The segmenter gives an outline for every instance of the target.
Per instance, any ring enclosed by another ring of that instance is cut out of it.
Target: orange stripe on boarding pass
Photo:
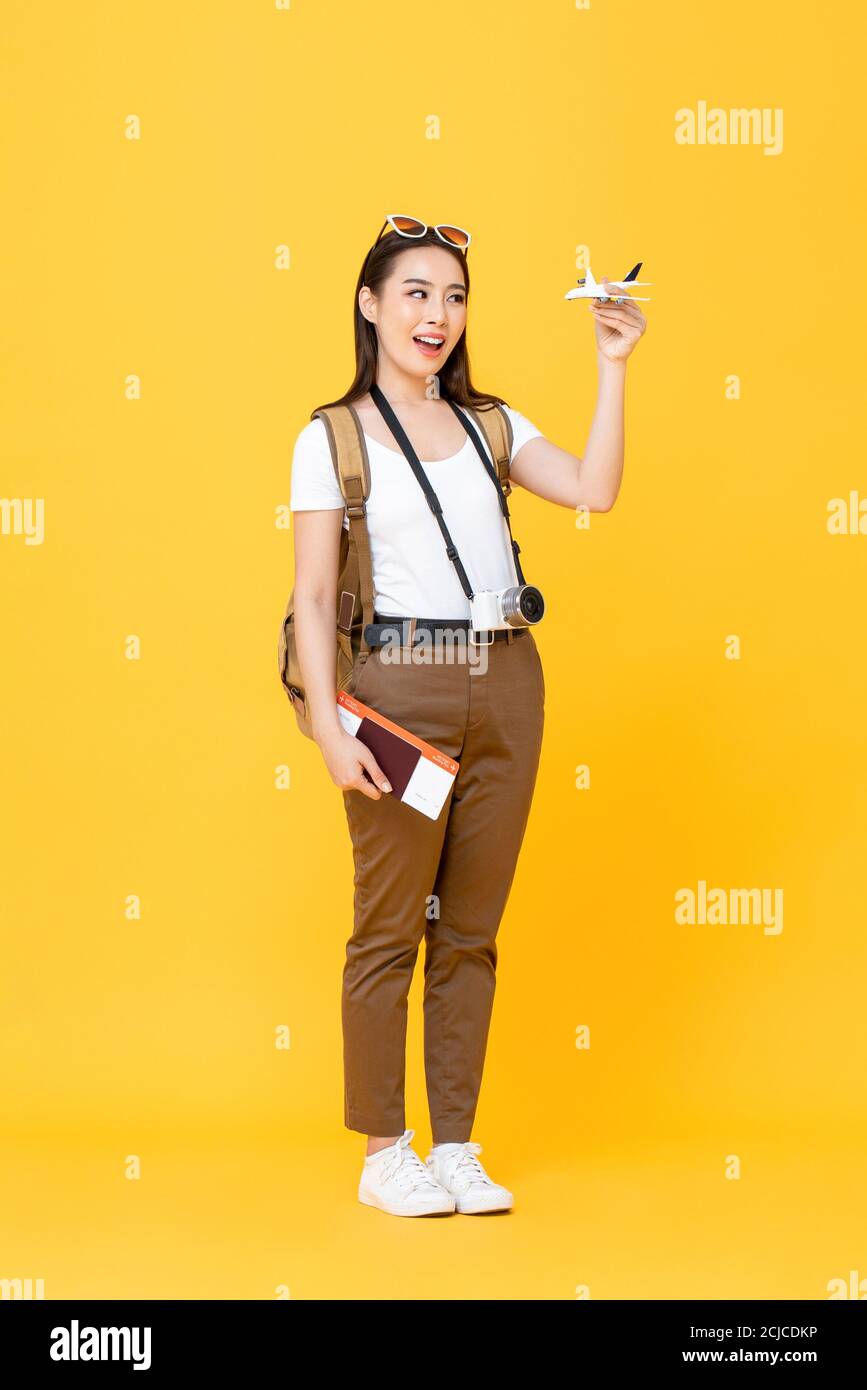
[[[344,691],[337,693],[337,703],[344,707],[351,713],[361,718],[370,719],[415,746],[431,761],[453,775],[457,774],[460,764],[407,729],[393,722],[372,708],[357,700]]]

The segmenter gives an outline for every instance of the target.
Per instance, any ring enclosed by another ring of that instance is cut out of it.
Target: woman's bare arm
[[[599,377],[596,407],[583,459],[545,439],[537,436],[521,446],[512,463],[510,477],[513,483],[559,505],[605,512],[612,508],[620,490],[624,461],[624,403],[627,360],[646,329],[647,322],[641,309],[622,286],[617,286],[618,302],[587,300],[588,308],[594,319]],[[614,287],[607,276],[600,280],[609,294]]]
[[[343,728],[337,715],[335,681],[335,632],[337,575],[343,514],[341,509],[294,512],[295,561],[294,606],[296,645],[313,734],[333,781],[344,790],[354,788],[375,799],[391,788],[371,751]],[[364,776],[365,767],[376,785]]]
[[[580,506],[592,512],[606,512],[614,505],[621,483],[624,459],[624,403],[626,363],[611,363],[604,360],[600,362],[597,402],[583,459],[543,437],[535,437],[524,444],[515,457],[510,470],[512,483],[560,505],[576,508]]]

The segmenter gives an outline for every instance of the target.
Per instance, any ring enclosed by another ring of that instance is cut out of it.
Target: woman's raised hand
[[[391,792],[391,786],[370,749],[353,735],[341,728],[319,741],[319,747],[333,782],[343,790],[357,789],[372,799],[380,799],[383,792]],[[369,775],[370,781],[365,774],[365,770]]]
[[[630,355],[646,328],[647,322],[642,310],[622,287],[614,287],[605,276],[598,282],[604,286],[606,293],[613,293],[623,302],[589,300],[590,311],[595,320],[597,351],[611,361],[623,361]]]

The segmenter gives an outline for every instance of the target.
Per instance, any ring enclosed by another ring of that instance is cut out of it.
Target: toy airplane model
[[[578,279],[579,288],[567,292],[564,298],[569,299],[593,298],[608,301],[617,297],[606,293],[603,287],[596,282],[588,265],[585,279]],[[610,285],[628,289],[635,285],[649,285],[653,282],[638,282],[636,277],[643,263],[639,262],[626,276],[623,281],[609,281]],[[650,297],[630,296],[632,298],[649,302]]]

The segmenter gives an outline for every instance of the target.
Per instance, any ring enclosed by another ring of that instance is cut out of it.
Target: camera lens
[[[544,612],[544,599],[539,589],[530,585],[522,585],[504,591],[502,600],[504,617],[511,626],[524,626],[534,624],[540,620]]]
[[[520,610],[528,624],[537,623],[541,618],[544,611],[544,599],[539,590],[534,586],[524,585],[520,592]]]

